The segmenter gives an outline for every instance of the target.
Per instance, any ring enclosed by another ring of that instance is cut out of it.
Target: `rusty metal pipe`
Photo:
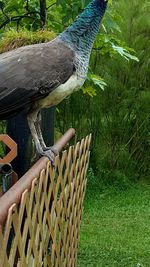
[[[41,170],[45,168],[48,162],[49,161],[47,157],[41,157],[36,163],[11,187],[0,199],[0,224],[2,224],[5,220],[7,217],[8,211],[12,204],[15,203],[19,203],[21,198],[22,193],[27,189],[29,189],[31,188],[32,180],[33,182],[34,178],[39,177]],[[75,134],[75,130],[72,128],[70,128],[54,145],[54,146],[60,153],[63,148],[71,139]]]

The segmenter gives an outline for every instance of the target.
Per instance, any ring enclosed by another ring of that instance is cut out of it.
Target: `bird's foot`
[[[59,151],[53,146],[49,146],[51,147],[45,147],[44,146],[43,151],[47,151],[51,150],[54,154],[56,157],[59,153]]]
[[[41,150],[39,154],[42,156],[44,156],[48,157],[52,164],[52,166],[55,166],[55,157],[59,154],[58,150],[54,147],[53,146],[51,147],[45,147],[42,152]]]
[[[37,158],[42,157],[40,156],[44,156],[48,157],[51,162],[54,167],[55,165],[55,158],[59,153],[59,151],[53,146],[50,147],[42,146],[41,145],[38,141],[36,144]]]
[[[45,156],[48,157],[48,158],[51,162],[53,167],[54,165],[55,167],[55,154],[50,150],[46,150],[48,151],[43,151],[41,154],[41,156]]]

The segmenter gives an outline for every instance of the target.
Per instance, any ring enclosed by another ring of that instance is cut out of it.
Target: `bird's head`
[[[92,1],[96,3],[95,4],[99,5],[97,6],[102,6],[106,7],[106,6],[108,2],[108,0],[94,0]]]

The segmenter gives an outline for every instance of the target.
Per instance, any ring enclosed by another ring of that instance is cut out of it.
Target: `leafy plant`
[[[92,131],[93,137],[93,142],[91,148],[91,165],[95,174],[101,179],[103,176],[106,183],[115,182],[115,178],[119,181],[135,180],[142,175],[149,176],[150,170],[149,164],[150,156],[150,131],[149,116],[150,112],[149,77],[150,77],[149,70],[149,31],[148,0],[141,2],[134,0],[128,3],[124,0],[119,1],[111,1],[101,27],[101,32],[97,37],[96,41],[93,47],[88,78],[84,86],[80,92],[74,94],[59,105],[56,114],[56,128],[59,133],[64,131],[69,127],[73,127],[77,129],[77,135],[79,139]],[[54,37],[53,31],[57,34],[62,31],[68,26],[91,0],[59,0],[55,1],[51,0],[47,0],[45,8],[46,16],[45,26],[43,23],[40,1],[7,0],[5,1],[0,1],[0,51],[2,52],[26,44],[47,41]]]

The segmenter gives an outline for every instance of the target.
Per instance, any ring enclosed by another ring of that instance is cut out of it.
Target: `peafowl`
[[[92,46],[99,29],[99,26],[106,9],[107,1],[103,0],[93,0],[77,18],[74,23],[63,32],[50,42],[26,46],[4,53],[0,55],[0,120],[5,120],[12,116],[14,116],[24,110],[26,110],[28,123],[36,148],[38,154],[47,156],[53,163],[56,152],[52,147],[46,147],[40,127],[41,116],[40,112],[42,108],[47,108],[56,105],[69,95],[80,88],[84,83],[87,75],[88,67]]]

